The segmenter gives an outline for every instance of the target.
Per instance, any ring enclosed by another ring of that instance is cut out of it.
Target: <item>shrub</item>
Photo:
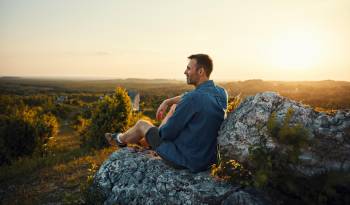
[[[24,106],[24,104],[23,99],[17,96],[4,95],[0,95],[0,113],[5,115],[8,114],[14,113],[17,108],[23,108]]]
[[[72,107],[72,106],[65,104],[55,104],[48,110],[56,116],[61,119],[68,119],[70,114],[75,111],[74,110]]]
[[[58,131],[58,123],[56,118],[51,114],[42,114],[42,110],[40,107],[34,108],[25,107],[21,109],[17,109],[14,113],[9,113],[6,115],[0,115],[0,164],[9,163],[14,159],[26,155],[30,155],[34,153],[41,154],[45,151],[44,146],[48,139],[48,138],[56,135]]]
[[[45,148],[46,143],[47,143],[49,138],[57,135],[59,130],[59,124],[57,119],[53,114],[49,113],[41,115],[40,115],[37,120],[35,127],[36,131],[36,141],[35,143],[37,148],[36,152],[40,154],[44,151],[46,151]]]
[[[98,103],[92,113],[91,122],[86,129],[87,130],[82,131],[82,145],[91,148],[101,148],[106,146],[107,144],[104,138],[104,133],[109,132],[124,132],[128,127],[130,123],[132,118],[131,111],[132,111],[131,102],[126,90],[122,88],[117,88],[112,96],[106,96],[100,101]]]

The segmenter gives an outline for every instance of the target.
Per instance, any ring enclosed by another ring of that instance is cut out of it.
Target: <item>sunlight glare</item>
[[[301,32],[296,33],[290,33],[286,35],[281,38],[276,39],[272,44],[270,48],[270,52],[271,63],[276,67],[280,69],[295,70],[299,70],[308,69],[316,65],[320,61],[320,57],[321,47],[320,42],[311,33]]]

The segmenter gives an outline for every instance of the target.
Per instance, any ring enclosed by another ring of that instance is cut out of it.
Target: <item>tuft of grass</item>
[[[227,107],[227,112],[231,112],[233,111],[239,106],[243,99],[241,96],[241,93],[239,93],[239,94],[232,98],[230,100]]]

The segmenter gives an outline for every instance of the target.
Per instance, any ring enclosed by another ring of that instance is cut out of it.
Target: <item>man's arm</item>
[[[181,99],[182,95],[177,96],[172,98],[170,98],[164,101],[167,101],[168,106],[170,106],[174,104],[178,104],[178,103]]]
[[[195,97],[191,95],[187,95],[182,97],[180,101],[179,101],[173,114],[164,125],[159,128],[160,135],[162,140],[175,140],[191,120],[197,111],[198,106],[195,106]]]
[[[178,96],[164,100],[161,104],[157,110],[156,116],[157,120],[162,120],[165,115],[166,111],[168,107],[173,105],[174,104],[178,104],[180,102],[182,95],[180,95]]]

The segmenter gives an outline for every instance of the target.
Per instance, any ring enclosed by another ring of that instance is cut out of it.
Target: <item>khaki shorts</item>
[[[152,150],[156,150],[157,147],[161,145],[162,141],[160,138],[159,131],[158,127],[151,127],[147,132],[145,137],[148,144],[151,146]],[[160,156],[164,161],[168,165],[177,169],[185,169],[185,167],[178,165],[171,161],[164,158],[165,157]]]

